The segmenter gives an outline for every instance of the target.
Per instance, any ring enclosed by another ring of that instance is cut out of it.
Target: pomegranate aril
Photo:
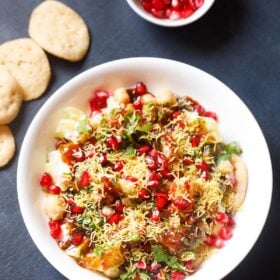
[[[168,193],[167,192],[157,191],[154,193],[155,198],[156,197],[161,197],[168,198]]]
[[[115,203],[115,208],[116,212],[122,213],[123,211],[124,206],[123,205],[121,201],[119,200],[118,199]]]
[[[163,0],[152,0],[152,4],[154,9],[159,10],[161,10],[165,8],[165,4]]]
[[[177,111],[172,114],[172,119],[176,119],[179,115],[181,115],[182,112],[181,111]]]
[[[189,271],[193,271],[194,269],[194,264],[192,260],[191,260],[184,262],[184,264],[185,268]]]
[[[109,137],[106,141],[108,147],[114,150],[117,150],[119,147],[119,143],[115,137]]]
[[[158,210],[154,210],[152,213],[151,220],[156,223],[160,221],[160,214]]]
[[[137,82],[136,86],[135,87],[135,94],[139,96],[144,95],[146,92],[147,94],[147,89],[146,85],[142,82]]]
[[[140,199],[146,199],[150,198],[150,194],[148,190],[144,189],[143,189],[139,191],[138,196]]]
[[[53,184],[53,180],[50,174],[46,172],[41,176],[40,183],[40,185],[43,187],[47,187]]]
[[[224,247],[224,241],[221,239],[217,237],[212,237],[212,246],[218,249],[219,249],[223,247]]]
[[[50,185],[49,187],[48,185],[48,192],[53,194],[57,195],[61,193],[61,188],[58,186],[54,185]]]
[[[143,105],[139,96],[133,103],[133,106],[135,110],[142,110]]]
[[[158,155],[158,151],[154,148],[150,150],[148,154],[150,156],[154,158],[156,158]]]
[[[139,147],[138,150],[139,155],[141,155],[148,152],[150,150],[150,146],[146,145],[145,146]]]
[[[235,226],[235,222],[232,216],[228,216],[228,220],[227,225],[232,228],[233,227]]]
[[[151,11],[152,15],[156,17],[157,18],[162,18],[160,19],[165,18],[165,14],[164,10],[157,10],[153,8]]]
[[[120,213],[117,212],[115,213],[108,219],[108,223],[112,224],[117,223],[121,220],[122,217],[121,217]]]
[[[190,157],[184,157],[183,159],[183,163],[187,165],[189,165],[193,163],[193,159]]]
[[[170,276],[170,279],[173,280],[184,280],[186,276],[183,272],[174,271],[176,272],[172,272]]]
[[[160,181],[161,179],[161,175],[160,174],[155,172],[156,171],[151,171],[149,179],[151,181]]]
[[[154,170],[157,168],[157,163],[155,159],[151,156],[146,156],[145,161],[146,159],[146,163],[149,169]]]
[[[61,227],[59,222],[55,220],[53,220],[49,222],[50,234],[54,239],[60,238],[59,237],[61,233]]]
[[[136,263],[136,267],[139,269],[146,269],[147,266],[145,262],[141,261],[139,261]]]
[[[81,244],[83,241],[83,236],[81,235],[75,235],[72,237],[72,241],[73,245],[77,246]]]
[[[158,268],[161,268],[161,264],[154,261],[150,266],[150,267],[149,271],[151,272],[155,272],[160,269]]]
[[[115,163],[113,169],[115,171],[121,171],[123,169],[124,165],[123,161],[119,161]]]
[[[88,172],[86,171],[84,171],[81,176],[80,183],[79,181],[79,186],[83,187],[87,187],[89,185],[90,181],[90,176]]]
[[[107,158],[107,154],[106,153],[102,153],[99,157],[99,160],[101,165],[105,165],[108,161]]]
[[[204,107],[199,104],[195,104],[194,106],[194,110],[200,115],[203,115],[205,111]]]
[[[194,0],[196,7],[196,8],[200,8],[204,3],[204,0]]]
[[[97,105],[98,104],[100,108],[102,108],[106,107],[107,103],[107,100],[109,96],[109,93],[107,91],[101,90],[96,90],[94,94],[97,101]]]
[[[89,104],[90,106],[91,112],[99,112],[100,110],[100,108],[96,99],[97,98],[92,98],[89,100]]]
[[[151,10],[153,7],[151,0],[144,0],[143,2],[142,0],[142,5],[144,9],[148,12],[151,12]]]
[[[209,165],[204,162],[202,162],[196,165],[198,169],[199,169],[203,171],[209,171],[210,167],[209,169]]]
[[[216,121],[218,121],[218,118],[216,113],[209,111],[208,111],[204,113],[204,116],[207,117],[214,119]]]
[[[180,11],[172,10],[169,16],[169,19],[174,20],[180,19]]]
[[[157,209],[159,210],[163,209],[166,205],[168,201],[168,198],[164,197],[156,197],[155,201]]]
[[[180,198],[175,199],[173,200],[173,204],[178,208],[182,210],[185,210],[189,208],[190,204],[186,199]]]
[[[160,170],[160,172],[163,178],[167,178],[170,177],[170,173],[168,169],[164,169]]]
[[[227,227],[225,227],[225,226],[221,228],[219,232],[219,237],[224,240],[229,240],[232,236],[233,234],[231,229]]]
[[[157,188],[160,184],[160,182],[156,180],[150,180],[152,181],[148,181],[147,186],[147,187],[152,188]]]
[[[207,181],[211,179],[211,175],[209,171],[202,171],[201,176],[203,179]]]
[[[158,154],[157,157],[157,163],[158,167],[164,169],[164,168],[168,168],[168,162],[167,158],[163,155],[162,154]]]
[[[191,8],[187,6],[188,7],[184,7],[180,13],[181,18],[186,18],[193,14],[194,10]]]
[[[202,138],[198,135],[194,135],[192,136],[191,136],[190,140],[192,147],[196,147],[199,146],[200,140]]]
[[[84,208],[80,206],[74,204],[71,209],[71,213],[74,214],[82,214],[84,212]]]
[[[133,183],[138,181],[138,178],[131,176],[127,176],[124,178],[128,181],[133,182]]]
[[[229,216],[225,213],[223,212],[218,212],[216,215],[216,221],[223,224],[228,224],[229,220]]]

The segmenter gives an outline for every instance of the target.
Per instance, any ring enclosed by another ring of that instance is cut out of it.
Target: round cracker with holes
[[[33,10],[29,24],[29,36],[35,41],[45,50],[49,53],[56,56],[73,62],[81,60],[86,54],[88,50],[90,42],[90,38],[87,26],[83,19],[74,11],[65,5],[57,1],[51,1],[44,1]]]
[[[11,122],[15,119],[19,112],[22,102],[23,95],[23,91],[21,87],[14,77],[4,68],[0,66],[0,124],[7,124]]]
[[[0,125],[0,168],[6,165],[12,158],[15,152],[15,143],[13,135],[11,131],[8,126]]]
[[[23,90],[23,99],[26,101],[38,98],[43,94],[47,87],[50,80],[51,74],[50,66],[46,55],[42,49],[32,40],[28,38],[22,38],[6,42],[0,46],[0,65],[4,66],[10,73],[14,76],[21,86]]]

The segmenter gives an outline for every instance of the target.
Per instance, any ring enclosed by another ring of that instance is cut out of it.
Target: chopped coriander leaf
[[[150,276],[149,276],[145,273],[143,272],[141,272],[138,274],[141,280],[150,280],[151,279]]]
[[[96,246],[93,251],[94,251],[94,252],[97,256],[101,256],[103,252],[104,251],[102,247],[98,246]]]
[[[136,149],[132,146],[128,146],[125,151],[125,154],[129,156],[135,156],[136,152]]]
[[[225,145],[225,147],[226,153],[232,155],[232,154],[236,154],[238,155],[242,153],[242,150],[239,144],[240,143],[235,142],[231,142],[231,143]]]
[[[77,126],[76,130],[79,132],[89,136],[92,132],[92,128],[91,127],[88,123],[86,119],[81,119],[83,120],[80,120]]]

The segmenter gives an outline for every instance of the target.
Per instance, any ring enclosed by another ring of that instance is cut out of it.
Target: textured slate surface
[[[226,279],[280,279],[279,253],[280,219],[280,189],[279,181],[280,151],[279,147],[280,131],[280,116],[279,112],[280,92],[280,0],[265,1],[259,0],[218,0],[206,16],[190,26],[177,29],[166,29],[149,24],[134,14],[124,0],[64,0],[87,20],[92,36],[92,45],[86,60],[73,64],[49,56],[53,74],[51,85],[45,95],[38,100],[25,103],[18,118],[11,124],[19,151],[26,131],[32,119],[41,106],[52,94],[59,87],[73,76],[93,66],[115,59],[137,56],[154,56],[175,59],[199,67],[223,81],[239,95],[256,117],[266,137],[271,154],[274,174],[274,191],[270,214],[261,236],[253,249],[246,258]],[[0,171],[0,279],[5,280],[66,279],[44,259],[31,240],[24,225],[18,206],[16,188],[17,155],[9,165]],[[37,0],[0,0],[0,43],[10,39],[27,36],[28,21],[31,11],[41,1]]]

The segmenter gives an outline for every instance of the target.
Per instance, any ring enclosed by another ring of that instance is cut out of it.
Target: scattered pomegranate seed
[[[201,170],[204,171],[209,171],[210,167],[209,169],[209,165],[204,162],[202,162],[198,164],[197,163],[196,167]]]
[[[154,170],[157,168],[157,163],[155,159],[151,156],[146,156],[145,161],[146,159],[146,163],[149,169]]]
[[[123,161],[119,161],[115,163],[113,169],[115,171],[121,171],[122,170],[124,166],[124,162]]]
[[[184,7],[180,13],[181,17],[182,18],[186,18],[190,16],[192,13],[193,15],[194,10],[195,9],[193,9],[188,6],[187,6],[185,7]]]
[[[83,241],[83,236],[81,235],[75,235],[72,237],[72,241],[73,245],[77,246],[81,244]]]
[[[80,183],[79,181],[79,186],[83,187],[87,187],[89,185],[90,181],[90,176],[88,172],[86,171],[84,171],[81,176]]]
[[[186,276],[183,272],[174,271],[176,272],[172,272],[170,276],[170,279],[173,280],[184,280]]]
[[[50,235],[55,239],[59,238],[59,237],[61,233],[61,229],[60,222],[56,220],[51,220],[50,222],[49,220]]]
[[[153,7],[153,5],[151,1],[149,0],[143,0],[142,3],[143,8],[148,12],[151,12],[151,10]]]
[[[203,115],[205,111],[204,107],[199,104],[195,104],[194,106],[194,110],[199,114],[197,115]]]
[[[157,161],[158,167],[164,169],[168,168],[169,164],[167,158],[162,154],[158,154],[157,157]]]
[[[101,211],[103,217],[108,218],[112,216],[112,214],[116,213],[115,212],[113,208],[112,210],[112,208],[105,205],[105,207],[104,205]]]
[[[124,178],[128,181],[133,182],[133,183],[138,181],[138,178],[131,176],[127,176]]]
[[[89,100],[89,104],[90,106],[91,112],[100,112],[100,108],[96,99],[97,98],[92,98]]]
[[[161,179],[161,175],[155,172],[156,171],[151,171],[149,179],[151,181],[155,181],[153,180],[157,181],[160,181]]]
[[[185,127],[185,125],[183,121],[178,121],[177,123],[181,129],[184,129]]]
[[[228,224],[229,220],[229,217],[226,213],[222,212],[217,212],[216,217],[216,221],[223,224]]]
[[[108,223],[112,224],[117,223],[123,218],[121,217],[120,213],[117,212],[115,213],[108,219]]]
[[[228,220],[227,225],[232,228],[233,227],[235,226],[235,222],[232,216],[228,216]]]
[[[47,187],[53,184],[53,180],[50,174],[46,172],[41,176],[40,183],[40,185],[43,187]]]
[[[160,184],[160,182],[156,180],[150,180],[149,182],[148,180],[147,187],[152,188],[157,188]]]
[[[219,249],[223,247],[224,247],[224,241],[221,239],[217,237],[212,237],[212,246],[218,249]]]
[[[122,213],[123,211],[124,206],[123,205],[121,201],[119,200],[118,199],[115,203],[115,208],[116,212]]]
[[[191,136],[190,140],[192,147],[197,147],[199,145],[201,137],[198,135],[195,135]]]
[[[99,157],[100,164],[103,165],[107,164],[108,160],[107,159],[107,154],[106,153],[102,153]]]
[[[175,199],[173,200],[173,204],[178,208],[182,210],[185,210],[189,208],[190,204],[186,199],[180,198]]]
[[[184,262],[184,265],[188,271],[193,271],[194,269],[194,264],[192,260],[191,260]]]
[[[135,110],[142,110],[143,105],[139,96],[133,103],[133,106]]]
[[[135,87],[135,94],[139,96],[144,95],[146,92],[147,94],[147,89],[146,85],[142,82],[137,82],[136,86]]]
[[[206,171],[202,171],[201,176],[201,177],[207,181],[211,179],[211,175],[209,171],[205,170]]]
[[[205,117],[213,118],[215,121],[218,121],[218,118],[216,113],[210,111],[206,111],[204,114]]]
[[[144,189],[143,189],[139,191],[138,197],[141,199],[146,199],[150,198],[150,194],[148,190]]]
[[[184,164],[189,165],[193,163],[193,159],[190,157],[184,157],[183,162]]]
[[[115,137],[111,136],[112,137],[109,137],[106,141],[108,147],[114,150],[117,150],[119,147],[119,143]]]
[[[166,197],[162,197],[158,196],[160,197],[156,197],[155,201],[157,209],[159,210],[163,209],[166,205],[168,201],[168,198]]]
[[[181,115],[182,112],[181,111],[177,111],[172,114],[172,119],[176,119],[179,115]]]
[[[164,169],[160,170],[160,172],[163,178],[168,178],[170,175],[170,173],[168,169]]]
[[[107,106],[107,100],[110,94],[106,91],[102,90],[96,90],[95,93],[95,97],[100,108],[103,108]]]
[[[225,227],[225,226],[221,228],[219,232],[219,237],[224,240],[229,240],[232,236],[233,234],[231,229],[227,227]]]
[[[160,221],[160,212],[158,210],[154,210],[152,213],[151,220],[156,223]]]
[[[148,154],[150,156],[154,158],[155,160],[157,158],[158,152],[155,148],[154,148],[150,150]]]
[[[146,145],[145,146],[139,147],[138,150],[139,155],[141,155],[148,152],[150,150],[150,146]]]
[[[49,187],[48,185],[48,192],[53,194],[57,195],[61,193],[61,188],[58,186],[54,185],[50,185]]]
[[[147,266],[145,262],[141,261],[139,261],[136,263],[136,267],[139,269],[146,269]]]
[[[59,149],[59,147],[64,144],[65,144],[65,140],[61,139],[57,141],[56,141],[55,145],[55,149]]]
[[[150,272],[154,272],[158,270],[160,267],[161,269],[161,265],[159,263],[155,262],[153,262],[150,266]]]
[[[71,207],[71,213],[74,214],[82,214],[84,212],[84,208],[75,204]]]

